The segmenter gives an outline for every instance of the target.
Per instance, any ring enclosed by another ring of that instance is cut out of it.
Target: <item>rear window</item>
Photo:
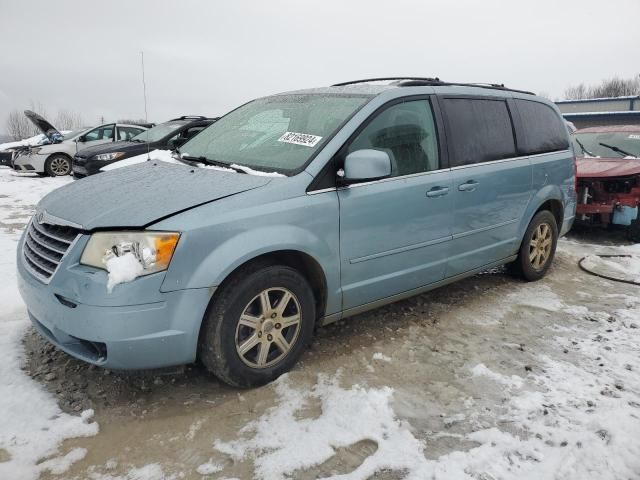
[[[452,167],[466,165],[502,159],[516,156],[516,150],[512,124],[508,108],[504,100],[462,98],[444,98],[443,105],[449,128],[448,134],[450,157],[450,163]]]
[[[549,106],[538,102],[526,100],[516,99],[515,103],[521,119],[524,133],[524,137],[521,148],[523,154],[537,154],[568,149],[568,133],[564,122],[556,112]]]

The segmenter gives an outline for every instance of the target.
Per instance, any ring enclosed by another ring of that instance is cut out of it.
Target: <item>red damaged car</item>
[[[610,126],[583,128],[572,133],[572,140],[577,160],[578,203],[576,213],[576,223],[605,227],[616,225],[627,227],[629,238],[636,242],[640,242],[640,221],[638,217],[638,207],[640,203],[640,126]]]

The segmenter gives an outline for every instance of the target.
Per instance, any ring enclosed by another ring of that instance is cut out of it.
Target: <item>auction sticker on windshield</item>
[[[314,147],[323,137],[319,136],[308,134],[292,132],[285,132],[277,141],[282,142],[312,147]]]

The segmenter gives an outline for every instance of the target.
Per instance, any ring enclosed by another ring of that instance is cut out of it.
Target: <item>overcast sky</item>
[[[326,85],[350,79],[400,75],[435,76],[448,81],[494,82],[560,97],[567,86],[598,81],[614,75],[629,77],[639,74],[640,0],[477,0],[420,1],[410,0],[224,1],[94,0],[68,1],[0,0],[0,132],[9,110],[28,108],[31,101],[40,102],[52,118],[60,108],[81,112],[86,124],[96,124],[101,116],[108,120],[145,117],[139,53],[144,50],[149,120],[158,122],[184,114],[220,115],[251,98],[288,90]]]

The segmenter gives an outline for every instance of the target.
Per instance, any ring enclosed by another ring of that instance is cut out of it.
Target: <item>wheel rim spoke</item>
[[[277,347],[282,353],[286,353],[290,350],[290,346],[289,344],[279,331],[275,336],[274,338],[274,342]]]
[[[300,316],[298,315],[294,315],[287,317],[283,317],[281,322],[282,328],[282,329],[298,324],[300,321]]]
[[[243,314],[240,319],[239,322],[240,325],[248,327],[253,329],[256,330],[259,328],[260,324],[260,319],[256,317],[247,314]]]
[[[284,292],[275,309],[275,313],[281,318],[287,306],[290,302],[292,298],[292,294],[288,292]]]
[[[270,350],[271,342],[267,342],[263,341],[264,342],[260,342],[260,343],[257,360],[257,364],[260,366],[264,366],[267,362],[269,350]]]
[[[267,289],[260,294],[260,296],[261,312],[263,316],[266,316],[271,309],[271,305],[268,293],[270,292]]]
[[[241,354],[241,355],[245,355],[251,350],[259,343],[260,343],[260,340],[257,334],[254,334],[245,341],[240,346],[239,344],[238,349]]]

